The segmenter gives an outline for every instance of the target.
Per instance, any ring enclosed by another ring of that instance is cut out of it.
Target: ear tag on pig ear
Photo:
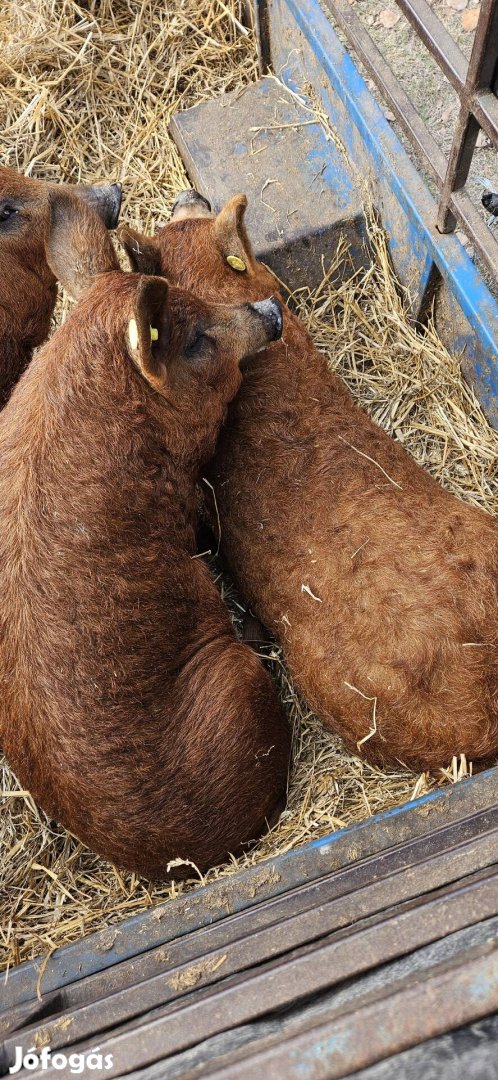
[[[131,347],[133,351],[137,350],[139,341],[138,330],[136,320],[132,318],[129,322],[128,332],[129,342]]]
[[[139,342],[138,329],[136,320],[132,318],[129,322],[128,332],[130,347],[135,351],[138,347]],[[157,328],[150,326],[150,337],[151,343],[159,341],[159,332]]]
[[[237,256],[233,255],[227,255],[226,258],[227,263],[235,270],[241,272],[246,271],[246,263],[242,259]]]

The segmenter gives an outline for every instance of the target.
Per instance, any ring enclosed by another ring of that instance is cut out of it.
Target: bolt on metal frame
[[[483,0],[469,63],[426,0],[395,0],[398,6],[428,49],[459,96],[460,104],[450,155],[448,160],[398,81],[369,34],[347,0],[323,0],[323,7],[330,12],[392,110],[407,137],[420,156],[424,165],[440,191],[436,228],[443,233],[453,232],[458,224],[464,229],[487,268],[498,279],[498,242],[464,189],[471,165],[479,130],[483,130],[498,151],[498,0]]]

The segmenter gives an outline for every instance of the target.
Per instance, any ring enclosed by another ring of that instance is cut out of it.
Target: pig
[[[46,244],[52,203],[75,198],[93,207],[108,227],[113,229],[117,224],[121,201],[121,185],[117,183],[101,185],[83,185],[55,184],[27,177],[10,168],[0,166],[0,284],[2,299],[0,305],[0,409],[4,405],[20,375],[29,362],[34,348],[40,345],[47,337],[56,300],[56,279],[47,261]]]
[[[79,303],[23,374],[0,417],[0,713],[5,754],[21,782],[45,810],[100,855],[151,879],[192,875],[191,862],[202,872],[244,848],[275,821],[285,801],[291,735],[272,680],[253,651],[236,638],[227,610],[206,565],[195,556],[196,488],[200,470],[212,455],[228,403],[240,387],[242,360],[281,334],[282,310],[275,298],[233,306],[206,303],[156,277],[121,272],[108,235],[96,215],[72,202],[53,202],[46,254],[52,272]]]
[[[498,537],[496,519],[450,495],[358,407],[340,378],[332,374],[296,315],[286,308],[283,337],[251,359],[240,393],[230,407],[228,418],[207,475],[215,493],[221,531],[221,548],[233,579],[256,614],[280,642],[289,671],[304,698],[328,728],[369,761],[435,772],[460,753],[478,764],[494,759],[498,750]],[[166,274],[174,285],[192,289],[206,301],[252,302],[276,289],[273,274],[255,259],[244,222],[246,197],[237,195],[216,215],[204,198],[192,192],[179,196],[170,221],[152,239],[124,226],[121,236],[135,270]]]

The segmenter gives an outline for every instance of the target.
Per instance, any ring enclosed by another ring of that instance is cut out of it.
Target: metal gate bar
[[[427,2],[423,0],[397,0],[398,5],[415,30],[417,34],[436,60],[445,75],[454,88],[459,92],[466,80],[467,68],[466,58],[456,43]]]
[[[455,226],[455,219],[449,208],[451,203],[451,193],[465,184],[470,169],[480,126],[497,147],[498,143],[498,101],[489,93],[497,62],[498,32],[498,0],[484,0],[475,37],[465,83],[457,88],[461,99],[460,110],[451,150],[447,173],[443,187],[438,217],[438,226],[442,232],[452,231]]]
[[[324,6],[331,13],[393,111],[404,132],[418,153],[440,192],[436,227],[442,232],[453,232],[458,222],[464,228],[488,269],[498,278],[498,243],[464,189],[472,161],[479,129],[483,130],[498,150],[498,99],[495,93],[498,70],[498,0],[483,0],[471,56],[469,63],[436,15],[424,0],[395,0],[398,5],[459,95],[460,108],[449,159],[444,154],[365,28],[346,0],[324,0]]]

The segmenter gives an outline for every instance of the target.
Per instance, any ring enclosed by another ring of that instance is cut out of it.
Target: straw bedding
[[[121,179],[125,186],[124,216],[146,229],[165,219],[174,194],[187,182],[167,129],[171,111],[248,83],[256,77],[254,42],[240,24],[240,5],[234,0],[81,0],[23,0],[0,8],[0,126],[4,133],[0,161],[36,175],[69,180]],[[460,378],[457,359],[451,359],[430,327],[423,339],[408,325],[403,294],[392,277],[382,230],[372,222],[373,266],[332,290],[326,278],[316,293],[295,298],[315,340],[377,422],[401,441],[454,494],[495,514],[498,509],[498,438],[488,427],[470,390]],[[55,948],[178,893],[179,886],[150,884],[101,861],[39,811],[3,762],[0,825],[0,967],[5,968]],[[395,770],[381,772],[346,752],[338,740],[324,733],[296,696],[276,651],[272,663],[296,738],[288,806],[279,824],[249,855],[209,874],[205,880],[232,872],[402,802],[436,784],[457,780],[468,771],[468,763],[454,760],[439,780]]]

